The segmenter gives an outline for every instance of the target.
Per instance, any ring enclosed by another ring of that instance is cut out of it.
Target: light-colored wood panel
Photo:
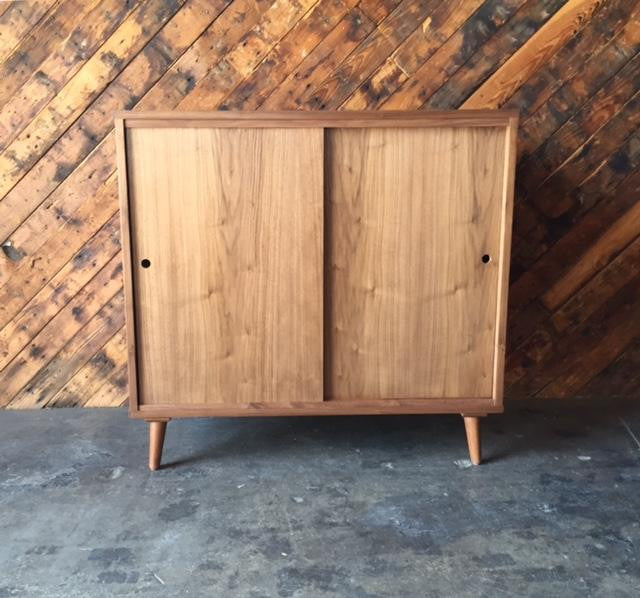
[[[333,399],[346,400],[352,397],[410,399],[425,397],[492,397],[496,346],[496,318],[499,281],[500,239],[504,198],[505,128],[458,128],[444,127],[425,129],[340,129],[326,132],[328,164],[327,254],[329,279],[326,320],[327,351],[324,394]]]
[[[127,129],[128,182],[132,239],[133,276],[136,311],[139,403],[184,404],[322,401],[322,240],[323,220],[322,169],[323,135],[322,129],[164,129]],[[151,261],[149,268],[142,268],[142,259]]]

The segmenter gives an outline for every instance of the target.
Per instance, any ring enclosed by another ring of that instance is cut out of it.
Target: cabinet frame
[[[515,110],[466,110],[462,111],[332,112],[141,112],[129,111],[116,113],[115,126],[126,305],[126,329],[128,344],[129,413],[132,418],[154,421],[165,421],[170,418],[195,417],[275,416],[456,413],[468,416],[478,416],[502,412],[509,266],[510,256],[518,116]],[[136,303],[134,280],[136,268],[132,260],[132,238],[127,173],[126,129],[145,127],[266,128],[310,128],[451,127],[505,127],[504,175],[501,211],[500,242],[493,371],[493,391],[490,397],[353,400],[310,402],[191,405],[140,405],[137,369],[136,338]]]

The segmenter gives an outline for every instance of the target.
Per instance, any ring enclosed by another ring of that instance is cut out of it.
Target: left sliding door
[[[323,401],[323,130],[310,128],[227,128],[147,126],[125,129],[132,286],[135,321],[138,401],[141,405],[165,406],[308,402]]]

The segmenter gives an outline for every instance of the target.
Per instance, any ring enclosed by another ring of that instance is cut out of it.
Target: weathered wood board
[[[632,365],[637,363],[640,337],[640,302],[638,298],[639,175],[640,5],[639,0],[386,0],[382,3],[368,0],[139,0],[128,2],[9,2],[0,15],[0,325],[0,407],[25,408],[64,405],[120,405],[129,396],[123,372],[127,357],[122,340],[121,274],[115,263],[120,259],[113,112],[122,109],[166,110],[391,109],[516,108],[521,114],[508,330],[506,397],[579,397],[607,393],[612,397],[639,397],[640,389]]]

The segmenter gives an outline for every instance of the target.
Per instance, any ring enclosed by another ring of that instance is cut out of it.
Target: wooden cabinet
[[[127,306],[131,415],[151,422],[151,468],[158,467],[166,423],[173,417],[205,416],[463,413],[473,462],[480,462],[478,417],[502,410],[506,306],[515,159],[516,114],[508,111],[369,113],[120,113],[116,125]]]

